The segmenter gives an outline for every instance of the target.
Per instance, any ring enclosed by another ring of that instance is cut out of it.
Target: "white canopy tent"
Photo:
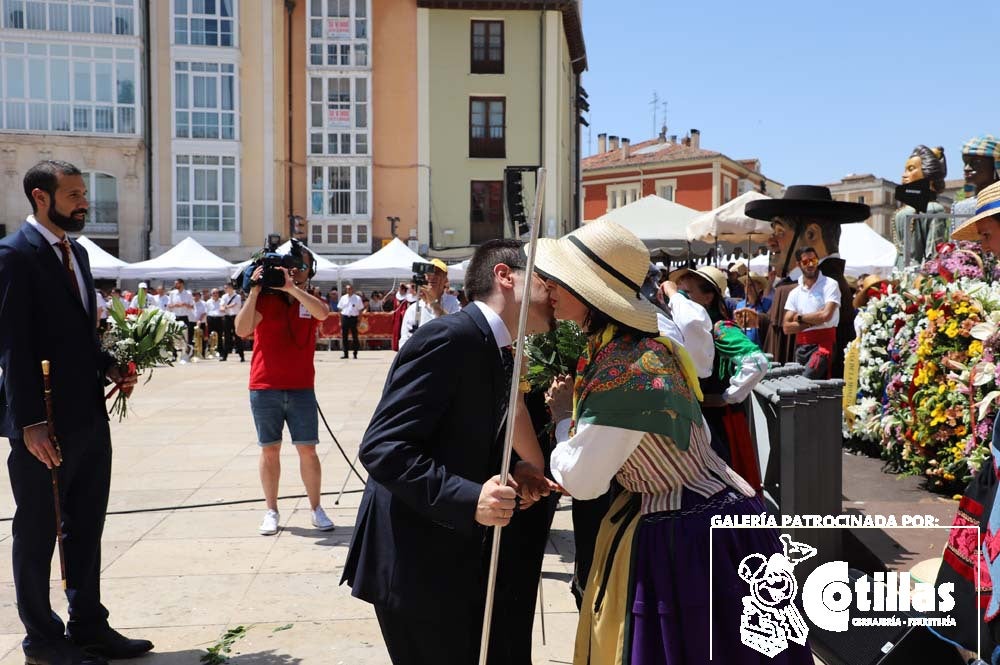
[[[450,282],[464,282],[467,270],[471,259],[467,259],[457,264],[448,265],[448,277]]]
[[[370,278],[401,279],[409,278],[413,274],[412,265],[415,261],[427,263],[428,261],[414,252],[398,238],[394,238],[392,241],[370,256],[340,267],[340,279]]]
[[[688,240],[687,233],[687,226],[699,213],[695,210],[655,195],[650,195],[606,214],[600,218],[612,221],[628,229],[650,247],[672,245],[676,247],[685,246]]]
[[[863,274],[877,274],[888,276],[896,266],[897,252],[894,244],[880,235],[865,223],[853,223],[842,225],[839,253],[846,263],[845,274],[855,276]],[[750,265],[751,271],[758,274],[766,274],[768,269],[768,255],[762,255],[751,260]]]
[[[234,270],[233,264],[207,250],[190,236],[185,239],[163,254],[155,258],[121,267],[119,278],[128,279],[156,278],[161,279],[228,279]]]
[[[337,281],[339,277],[340,266],[325,258],[317,254],[314,254],[317,268],[317,272],[313,279],[316,281]],[[235,265],[231,276],[235,278],[243,273],[250,264],[252,260],[248,259]],[[287,241],[279,246],[276,251],[280,254],[285,254],[289,252],[291,248],[291,241]]]
[[[81,235],[76,240],[87,252],[93,277],[99,279],[118,279],[122,268],[130,264],[112,255],[85,236]]]
[[[713,210],[700,214],[689,223],[686,230],[688,240],[708,242],[730,242],[736,244],[751,242],[766,242],[771,232],[770,223],[747,216],[745,212],[746,204],[751,201],[771,198],[756,191],[749,191]]]

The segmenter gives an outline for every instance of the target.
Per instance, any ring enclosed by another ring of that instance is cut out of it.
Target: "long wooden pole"
[[[61,506],[58,473],[58,467],[52,467],[51,472],[51,477],[53,493],[56,534],[62,584],[64,591],[67,587],[62,527]],[[62,455],[56,434],[53,415],[52,394],[50,375],[50,362],[46,360],[41,360],[44,390],[44,399],[47,421],[47,434],[54,447],[59,460],[62,461]]]
[[[507,408],[507,423],[500,475],[500,482],[506,486],[508,480],[514,433],[513,421],[518,399],[521,399],[519,388],[519,379],[524,353],[524,343],[534,264],[542,212],[542,203],[544,196],[546,180],[546,169],[540,167],[537,172],[537,180],[531,227],[529,231],[529,240],[525,270],[525,277],[519,314],[517,335],[514,339],[516,346],[511,384]],[[479,661],[479,665],[486,665],[489,643],[502,527],[496,526],[494,530],[488,579]]]

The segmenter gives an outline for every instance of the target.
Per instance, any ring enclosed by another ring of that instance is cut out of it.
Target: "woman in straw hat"
[[[767,328],[766,315],[772,303],[772,299],[764,295],[768,290],[768,282],[766,276],[754,274],[748,274],[741,277],[745,292],[745,297],[734,304],[734,319],[744,331],[749,340],[763,348],[763,333]]]
[[[999,435],[995,421],[991,448],[992,458],[987,458],[964,491],[945,549],[935,584],[953,583],[957,607],[976,607],[990,602],[981,621],[973,622],[958,616],[954,627],[934,627],[934,632],[974,653],[981,643],[980,657],[986,658],[994,651],[1000,629],[998,618],[999,593],[995,593],[996,580],[1000,579],[1000,556],[991,560],[984,548],[985,542],[993,541],[1000,528],[1000,506],[996,506],[998,485],[997,472],[997,442]],[[961,223],[952,234],[952,240],[980,241],[983,252],[1000,256],[1000,181],[979,191],[974,216]],[[978,527],[979,538],[969,538],[970,529]]]
[[[758,553],[766,557],[783,551],[774,529],[717,529],[709,558],[710,522],[713,516],[759,515],[766,509],[751,487],[713,452],[699,404],[700,388],[686,351],[658,333],[655,309],[638,294],[649,260],[648,250],[632,233],[609,221],[596,221],[558,240],[539,240],[536,269],[547,281],[557,318],[576,321],[587,333],[590,341],[578,364],[574,385],[556,382],[548,394],[558,441],[550,459],[554,477],[574,498],[587,499],[602,495],[614,480],[621,488],[600,528],[593,566],[585,589],[574,658],[576,665],[650,664],[701,665],[709,661],[709,645],[726,663],[813,663],[804,634],[790,635],[792,643],[772,660],[740,642],[743,598],[751,590],[739,576],[741,560]],[[709,569],[715,589],[709,599]],[[705,615],[711,601],[712,617]]]
[[[695,270],[681,269],[671,274],[670,279],[692,300],[704,308],[711,318],[715,356],[712,375],[699,381],[704,396],[702,410],[711,431],[712,446],[716,453],[757,492],[763,487],[747,416],[745,401],[752,389],[764,376],[770,364],[762,352],[731,319],[724,296],[725,273],[711,266],[705,266]]]

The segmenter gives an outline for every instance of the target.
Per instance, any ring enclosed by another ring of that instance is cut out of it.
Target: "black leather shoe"
[[[108,665],[108,661],[103,657],[85,652],[67,639],[53,645],[33,649],[25,653],[25,665]]]
[[[151,641],[140,639],[129,639],[109,627],[105,630],[96,634],[78,635],[70,635],[70,639],[79,647],[89,653],[95,654],[111,660],[135,658],[149,651],[154,647]]]

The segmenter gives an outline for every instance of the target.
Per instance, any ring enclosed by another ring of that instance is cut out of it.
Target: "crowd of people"
[[[464,297],[449,292],[446,265],[435,260],[427,275],[388,294],[320,293],[308,286],[316,267],[310,249],[293,240],[282,286],[262,289],[260,266],[240,286],[192,293],[181,280],[147,289],[148,306],[168,310],[187,325],[189,342],[198,330],[254,340],[248,402],[260,449],[259,470],[266,507],[258,532],[269,537],[282,528],[277,502],[283,429],[289,428],[316,530],[335,528],[322,507],[314,358],[317,329],[336,310],[342,318],[344,357],[357,352],[358,317],[373,307],[392,310],[399,337],[382,395],[360,444],[359,459],[369,473],[342,574],[353,596],[372,604],[394,664],[477,663],[486,596],[490,528],[504,527],[488,661],[491,665],[529,665],[536,592],[549,530],[559,495],[572,496],[576,565],[573,586],[580,610],[573,663],[577,665],[702,665],[712,652],[729,663],[813,663],[806,631],[786,619],[801,611],[792,593],[765,605],[751,601],[759,588],[786,589],[800,544],[781,539],[773,528],[711,530],[713,519],[763,515],[762,484],[747,417],[747,398],[773,361],[797,360],[815,377],[843,376],[845,345],[855,336],[853,297],[838,250],[841,225],[869,217],[864,204],[835,201],[826,187],[791,186],[782,197],[748,203],[746,214],[772,224],[773,280],[710,267],[688,267],[661,275],[640,239],[611,221],[597,220],[559,239],[540,239],[533,273],[520,240],[492,240],[479,245],[468,267]],[[11,440],[10,477],[17,507],[12,528],[14,581],[28,664],[95,665],[143,654],[154,646],[112,630],[100,594],[100,544],[110,485],[111,444],[103,396],[104,379],[131,393],[136,376],[103,351],[94,323],[113,298],[137,307],[139,297],[115,290],[98,298],[84,250],[66,234],[82,230],[88,206],[82,173],[65,162],[44,161],[25,174],[24,189],[33,211],[16,233],[0,242],[0,353],[5,399],[0,405],[0,433]],[[557,320],[575,322],[587,340],[572,374],[556,377],[547,388],[511,401],[516,334],[554,331]],[[50,557],[58,539],[58,512],[73,534],[63,543],[69,624],[52,612],[49,599]],[[60,368],[52,377],[58,427],[45,409],[37,359],[48,357]],[[999,222],[986,203],[971,222],[986,240]],[[508,479],[500,476],[502,449],[509,428],[515,454]],[[224,343],[222,357],[243,347]],[[53,501],[52,477],[63,485]]]

